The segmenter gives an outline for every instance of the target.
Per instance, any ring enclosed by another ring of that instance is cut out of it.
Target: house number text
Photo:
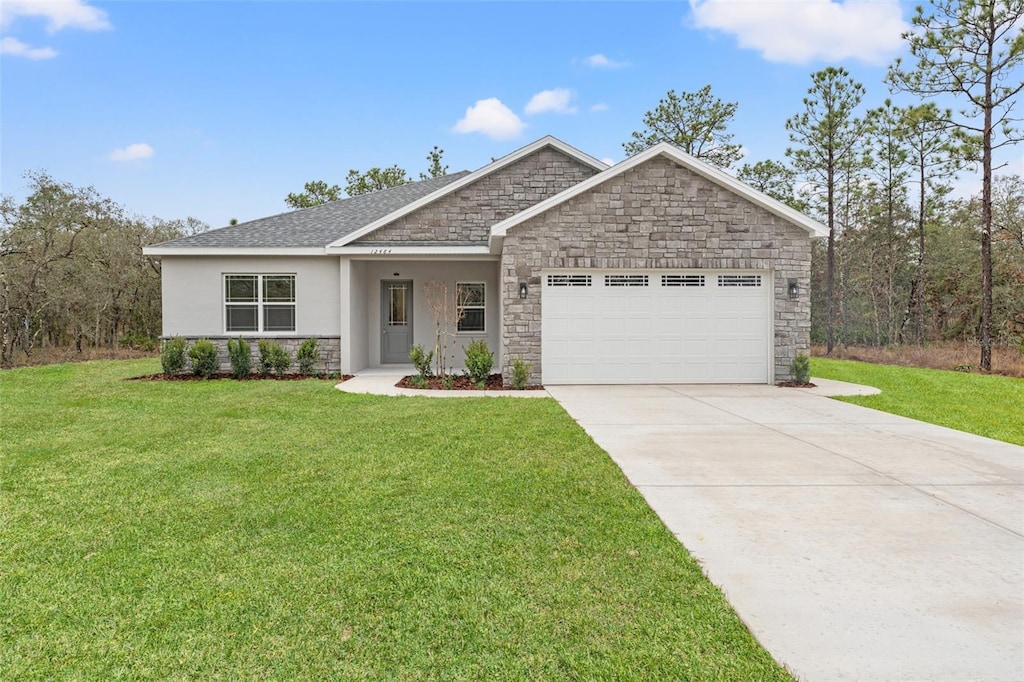
[[[370,250],[370,254],[390,254],[393,250],[389,248],[375,248]]]

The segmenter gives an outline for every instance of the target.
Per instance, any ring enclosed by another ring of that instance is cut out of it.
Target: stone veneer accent
[[[492,225],[582,181],[596,174],[596,170],[550,147],[546,147],[391,223],[354,242],[391,242],[428,241],[487,242]]]
[[[280,343],[292,358],[293,364],[288,373],[298,373],[296,354],[301,343],[310,337],[262,337],[240,335],[250,346],[253,372],[256,371],[259,356],[258,343],[261,338]],[[321,370],[327,372],[339,372],[341,365],[341,344],[340,337],[330,337],[320,336],[315,338],[319,340],[321,360]],[[185,336],[190,346],[199,338],[207,338],[217,346],[218,350],[219,370],[225,372],[231,371],[230,360],[227,351],[227,343],[229,339],[236,339],[240,336]],[[192,362],[187,359],[190,367]]]
[[[550,269],[590,268],[601,269],[750,269],[774,271],[775,381],[790,379],[789,364],[797,351],[809,351],[811,238],[806,231],[661,156],[657,156],[509,230],[504,241],[500,270],[504,313],[502,335],[504,376],[511,376],[511,363],[518,357],[532,364],[530,382],[541,382],[541,270]],[[792,277],[799,281],[800,298],[792,302],[788,297],[788,280]],[[530,283],[527,299],[518,298],[518,283],[524,279]]]

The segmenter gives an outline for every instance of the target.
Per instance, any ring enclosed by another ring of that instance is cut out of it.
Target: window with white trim
[[[225,331],[231,333],[295,332],[295,274],[225,274],[224,279],[225,305]]]
[[[456,287],[457,317],[457,332],[485,332],[485,283],[467,283],[457,282]]]

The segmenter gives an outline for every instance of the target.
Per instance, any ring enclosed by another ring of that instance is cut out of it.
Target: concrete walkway
[[[828,399],[809,390],[758,386],[552,386],[548,390],[618,464],[660,517],[700,562],[762,644],[800,679],[810,682],[838,680],[1024,681],[1024,448]]]

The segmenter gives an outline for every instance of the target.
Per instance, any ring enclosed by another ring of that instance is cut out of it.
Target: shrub
[[[216,346],[212,342],[207,339],[198,339],[189,350],[189,355],[192,361],[192,367],[193,371],[196,375],[204,378],[208,378],[214,374],[218,367],[218,351]]]
[[[251,354],[249,344],[243,338],[229,339],[227,343],[227,348],[232,370],[233,376],[238,379],[244,378],[250,373],[251,367]]]
[[[801,351],[796,354],[790,364],[790,370],[792,381],[804,384],[809,383],[810,379],[810,359],[808,355]]]
[[[165,341],[161,353],[161,364],[164,373],[168,375],[176,374],[185,368],[186,360],[186,350],[187,342],[183,337],[177,336]]]
[[[261,375],[266,376],[273,372],[279,377],[284,375],[287,370],[291,365],[291,359],[289,353],[284,349],[280,343],[264,339],[261,339],[258,344],[259,356],[259,371]]]
[[[299,366],[300,373],[304,375],[314,375],[316,372],[316,367],[320,360],[320,349],[318,340],[314,338],[308,338],[301,343],[296,354],[296,359]]]
[[[483,339],[478,339],[469,344],[464,350],[466,358],[465,364],[468,372],[472,380],[479,386],[484,385],[493,367],[494,358],[486,343]]]
[[[420,377],[425,378],[431,375],[431,367],[434,355],[434,351],[425,351],[421,344],[417,344],[412,346],[409,352],[409,359],[416,369]]]
[[[424,389],[428,388],[428,383],[426,378],[422,375],[418,375],[411,378],[410,383],[416,388],[420,389]]]
[[[455,376],[451,374],[445,374],[441,379],[442,385],[444,390],[452,390],[454,384]]]
[[[531,368],[530,363],[527,363],[520,358],[516,358],[513,362],[512,367],[512,374],[511,385],[517,390],[524,390],[527,385]]]

